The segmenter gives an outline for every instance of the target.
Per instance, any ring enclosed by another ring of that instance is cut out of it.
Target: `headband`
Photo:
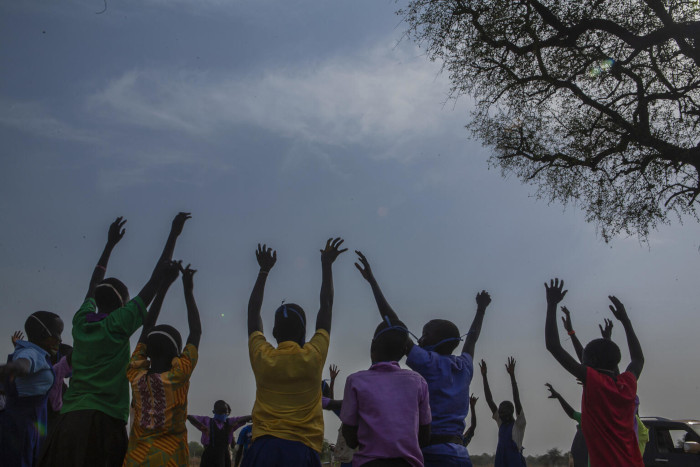
[[[382,334],[386,332],[394,330],[409,334],[416,339],[418,339],[413,333],[409,331],[406,327],[398,325],[392,325],[389,316],[385,314],[384,319],[388,325],[388,327],[383,329],[375,334],[372,340],[373,342]]]
[[[178,355],[180,352],[178,345],[174,338],[169,334],[166,332],[158,330],[154,330],[156,331],[152,331],[147,335],[147,339],[154,335],[162,335],[167,337],[173,345]]]
[[[423,347],[424,350],[428,351],[432,351],[442,344],[447,342],[456,341],[462,341],[464,337],[466,337],[471,332],[467,332],[467,333],[459,337],[446,338],[432,345]]]
[[[276,313],[282,312],[284,318],[288,318],[288,310],[292,312],[298,316],[303,326],[306,327],[306,323],[304,318],[298,311],[293,308],[288,308],[286,304],[283,303],[278,309]]]
[[[124,304],[124,303],[123,299],[121,295],[114,286],[108,283],[101,283],[96,286],[96,288],[103,287],[107,287],[114,291],[114,292],[117,296],[119,298],[120,304],[123,308]]]
[[[55,336],[53,332],[48,329],[47,327],[40,318],[38,318],[35,314],[31,314],[29,318],[33,318],[39,322],[44,329],[48,333],[49,337],[56,337],[60,339],[60,336]]]

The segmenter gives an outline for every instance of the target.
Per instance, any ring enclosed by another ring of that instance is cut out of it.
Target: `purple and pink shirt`
[[[353,456],[353,466],[358,466],[376,459],[403,458],[412,466],[423,467],[423,457],[418,441],[418,427],[432,423],[429,401],[428,386],[424,378],[416,372],[400,368],[398,362],[380,362],[372,365],[369,370],[360,371],[349,376],[346,381],[340,418],[345,425],[358,427],[359,451]]]
[[[196,420],[197,423],[193,423],[194,426],[202,432],[201,439],[201,444],[204,446],[208,446],[210,441],[209,430],[210,422],[212,418],[208,416],[204,416],[188,415],[188,418],[192,418]],[[227,441],[230,446],[233,442],[234,432],[239,428],[247,423],[247,417],[230,417],[226,419],[226,424],[231,426]],[[224,428],[224,422],[213,420],[219,430]]]

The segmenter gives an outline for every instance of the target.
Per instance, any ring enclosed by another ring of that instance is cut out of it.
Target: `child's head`
[[[408,332],[406,327],[401,321],[397,321],[390,324],[384,321],[377,326],[375,331],[371,346],[371,357],[372,363],[392,361],[399,361],[405,354],[406,346],[408,338]]]
[[[51,354],[52,356],[57,354],[61,340],[61,336],[64,326],[62,319],[57,314],[46,311],[37,311],[29,316],[25,322],[25,331],[29,341],[39,346]]]
[[[418,342],[419,346],[427,350],[434,351],[442,355],[451,355],[454,350],[459,344],[460,338],[459,330],[455,324],[450,321],[441,319],[434,319],[425,324],[422,335]]]
[[[499,404],[498,409],[498,415],[502,423],[509,423],[514,421],[514,415],[515,409],[513,403],[509,401],[504,401]]]
[[[119,280],[115,278],[106,278],[97,285],[95,291],[95,299],[97,307],[101,313],[110,313],[115,310],[124,306],[129,300],[129,296],[128,287]]]
[[[182,339],[180,334],[174,327],[167,325],[157,325],[149,332],[146,339],[147,355],[151,360],[169,361],[180,355],[182,344]]]
[[[617,372],[619,363],[621,359],[621,353],[619,348],[612,340],[600,338],[588,343],[584,349],[583,354],[582,363],[585,365],[595,369],[612,372]]]
[[[297,342],[301,346],[305,345],[306,330],[306,318],[304,310],[297,304],[290,303],[283,304],[276,310],[273,331],[273,335],[278,343],[289,341]]]
[[[231,409],[230,407],[225,401],[221,400],[217,400],[214,404],[213,413],[216,415],[223,415],[227,416],[231,413]]]

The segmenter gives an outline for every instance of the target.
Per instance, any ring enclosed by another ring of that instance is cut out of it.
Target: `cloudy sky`
[[[415,334],[429,318],[451,318],[465,333],[475,312],[475,293],[486,288],[493,298],[475,354],[488,362],[495,399],[512,398],[503,363],[514,354],[528,428],[525,439],[526,454],[541,453],[554,446],[568,451],[575,429],[554,401],[547,400],[544,383],[550,381],[577,407],[581,390],[544,348],[545,279],[565,277],[569,291],[566,301],[583,342],[597,336],[597,324],[610,315],[606,296],[614,293],[625,303],[644,347],[647,362],[639,387],[642,415],[699,418],[697,340],[700,227],[692,220],[659,228],[645,244],[632,236],[605,244],[576,208],[551,205],[532,197],[532,189],[487,167],[489,151],[467,135],[470,98],[448,99],[448,80],[414,43],[402,39],[406,27],[393,12],[402,4],[388,0],[204,1],[108,0],[106,12],[102,0],[67,0],[59,3],[28,0],[0,5],[0,216],[0,315],[5,351],[11,352],[9,336],[33,310],[57,311],[67,323],[81,302],[111,221],[120,214],[128,219],[126,236],[114,251],[107,274],[122,278],[134,295],[146,281],[166,239],[172,217],[180,210],[193,212],[174,254],[198,269],[194,285],[204,329],[198,365],[190,389],[190,413],[209,414],[215,399],[229,400],[235,414],[249,414],[254,400],[254,381],[247,357],[245,311],[257,270],[253,249],[259,241],[278,249],[278,262],[269,279],[263,311],[266,330],[271,331],[271,313],[283,299],[301,304],[313,316],[317,309],[321,275],[319,250],[329,236],[344,236],[348,248],[365,251],[390,302]],[[340,366],[339,395],[347,375],[368,366],[371,331],[380,320],[370,291],[354,267],[350,251],[336,261],[334,323],[328,362]],[[476,407],[480,422],[470,452],[494,452],[498,433],[482,398]],[[182,287],[172,287],[160,318],[187,333]],[[334,442],[338,419],[326,414],[326,435]],[[475,377],[471,391],[483,396],[481,376]],[[624,334],[618,324],[612,336],[624,346]],[[72,342],[68,326],[63,341]]]

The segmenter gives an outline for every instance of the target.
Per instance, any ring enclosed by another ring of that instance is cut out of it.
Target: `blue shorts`
[[[270,436],[262,436],[254,440],[243,459],[241,467],[321,467],[320,457],[318,452],[300,442],[287,440]]]
[[[424,467],[472,467],[471,460],[467,457],[458,457],[445,455],[431,454],[424,454]]]

